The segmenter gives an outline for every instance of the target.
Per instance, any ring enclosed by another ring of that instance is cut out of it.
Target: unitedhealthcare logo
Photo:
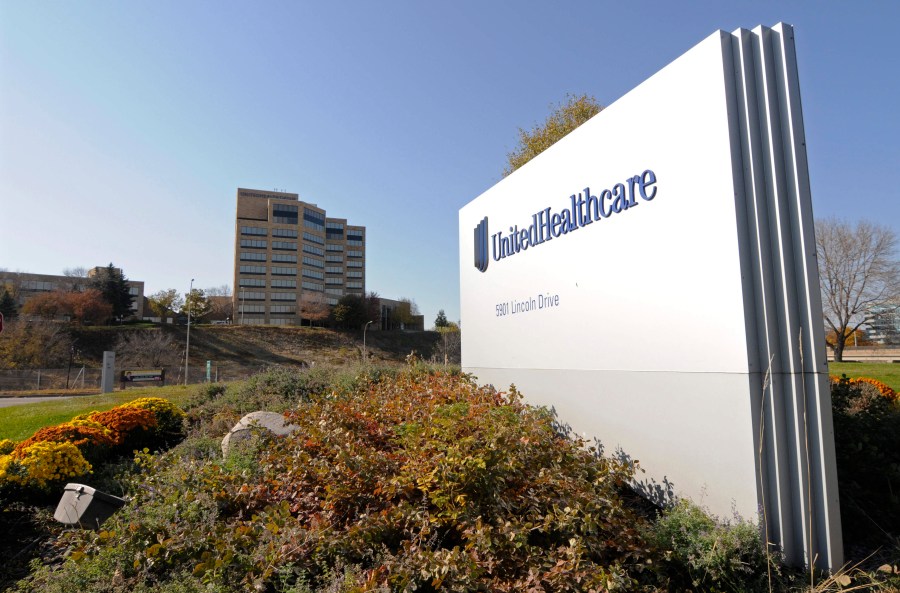
[[[530,225],[526,227],[510,226],[507,234],[499,232],[489,236],[488,218],[484,217],[474,230],[474,265],[481,272],[486,272],[491,257],[497,261],[538,246],[547,241],[563,236],[594,223],[626,211],[643,203],[652,201],[657,195],[657,177],[653,170],[648,169],[615,185],[610,189],[604,189],[595,196],[587,186],[581,193],[570,195],[568,206],[556,211],[549,206],[533,214]]]
[[[481,272],[486,272],[489,261],[488,218],[484,217],[482,221],[474,228],[474,266]]]

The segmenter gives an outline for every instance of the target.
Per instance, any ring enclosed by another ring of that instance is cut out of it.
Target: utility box
[[[85,528],[97,528],[116,511],[127,503],[124,499],[102,492],[85,485],[74,483],[70,483],[65,486],[63,495],[58,505],[54,515],[55,520],[68,525],[79,525]]]

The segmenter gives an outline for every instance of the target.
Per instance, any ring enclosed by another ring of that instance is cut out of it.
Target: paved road
[[[39,402],[69,399],[74,396],[67,396],[63,397],[0,397],[0,408]]]

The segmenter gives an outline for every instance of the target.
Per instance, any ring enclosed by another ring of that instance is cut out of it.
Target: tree
[[[3,287],[2,297],[0,295],[0,313],[7,319],[12,319],[16,317],[18,313],[18,307],[16,302],[6,287]]]
[[[394,309],[392,316],[392,321],[404,327],[415,323],[417,317],[420,313],[418,306],[412,298],[402,297],[398,300],[399,306]]]
[[[67,324],[41,319],[25,319],[21,317],[4,326],[4,330],[0,335],[0,368],[59,368],[67,362],[71,353],[72,343]]]
[[[518,143],[515,149],[507,155],[508,163],[503,172],[504,177],[509,175],[598,113],[603,109],[592,96],[584,94],[579,96],[567,95],[566,101],[555,108],[542,125],[537,125],[530,131],[519,128],[518,132],[519,136]]]
[[[459,326],[455,323],[449,322],[444,326],[437,326],[437,330],[440,334],[440,341],[436,344],[433,358],[435,362],[445,364],[460,364],[461,360],[461,332]]]
[[[219,296],[224,297],[228,297],[232,296],[232,292],[230,286],[227,284],[223,284],[223,285],[212,287],[205,289],[205,293],[207,297]]]
[[[326,303],[324,294],[320,292],[305,292],[301,294],[300,305],[300,312],[301,324],[303,319],[309,320],[311,326],[316,322],[320,323],[328,319],[331,312],[330,306]]]
[[[176,289],[168,289],[166,290],[161,290],[148,297],[149,306],[154,315],[161,318],[168,317],[181,309],[184,303],[183,298]]]
[[[816,222],[816,239],[818,263],[826,328],[834,334],[833,352],[835,361],[840,362],[847,342],[857,330],[871,322],[873,311],[893,307],[893,303],[900,295],[900,263],[894,258],[898,238],[892,230],[864,221],[859,222],[855,227],[846,222],[833,219],[828,219]]]
[[[183,351],[180,344],[176,344],[172,337],[159,329],[154,330],[131,331],[120,336],[116,346],[116,351],[119,358],[117,362],[119,366],[137,368],[144,367],[157,368],[171,366],[178,366],[183,360]]]
[[[104,298],[112,307],[114,318],[125,318],[132,315],[132,306],[134,298],[131,294],[127,279],[122,271],[111,263],[105,268],[96,268],[96,272],[91,278],[88,288],[93,288],[101,292]]]
[[[207,298],[203,289],[193,289],[190,293],[185,295],[184,304],[181,310],[184,315],[190,314],[190,318],[195,321],[202,321],[210,312],[212,308],[208,298]]]
[[[22,314],[27,316],[36,317],[40,317],[46,319],[53,319],[60,316],[70,316],[72,313],[68,299],[68,293],[61,291],[55,291],[38,294],[26,301],[22,308]]]
[[[443,309],[441,309],[438,314],[435,320],[435,327],[439,329],[449,326],[449,322]]]
[[[74,321],[82,325],[103,323],[113,316],[113,310],[111,305],[107,303],[100,292],[94,289],[89,289],[82,292],[73,292],[66,295],[65,301],[72,316]]]
[[[344,295],[332,309],[331,314],[332,321],[337,325],[345,329],[359,329],[368,321],[366,307],[364,298],[356,295]]]

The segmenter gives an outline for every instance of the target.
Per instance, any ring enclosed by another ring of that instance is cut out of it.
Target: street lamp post
[[[364,334],[363,353],[364,363],[367,362],[366,338],[366,332],[369,325],[373,323],[374,322],[370,320],[365,324],[364,329]]]
[[[185,357],[185,386],[189,385],[188,384],[189,359],[190,337],[191,311],[191,304],[192,288],[194,279],[192,278],[190,283],[190,287],[187,300],[188,317],[187,322],[186,352]]]

